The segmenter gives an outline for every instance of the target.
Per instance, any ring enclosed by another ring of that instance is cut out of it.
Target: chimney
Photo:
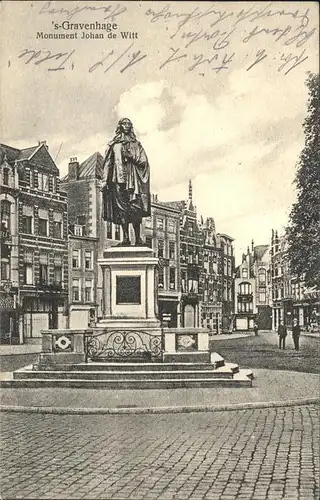
[[[271,245],[275,244],[274,243],[274,229],[272,229],[271,241]]]
[[[69,180],[78,180],[79,178],[79,163],[77,159],[77,157],[71,157],[68,166],[68,170]]]
[[[48,149],[49,149],[47,144],[46,141],[38,141],[38,146],[44,145],[48,151]]]

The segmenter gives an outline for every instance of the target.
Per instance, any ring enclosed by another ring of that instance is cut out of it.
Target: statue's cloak
[[[104,220],[120,224],[123,219],[129,222],[139,222],[142,218],[150,215],[150,171],[148,159],[142,145],[135,138],[122,134],[116,137],[109,145],[104,161],[103,192],[104,211],[103,216]],[[130,159],[127,159],[126,152],[130,152]]]

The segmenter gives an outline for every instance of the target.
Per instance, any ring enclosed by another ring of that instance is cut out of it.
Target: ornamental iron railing
[[[105,331],[101,333],[94,332],[89,334],[85,334],[85,355],[86,361],[109,361],[126,360],[130,361],[139,360],[156,360],[160,359],[163,351],[163,340],[161,332],[156,333],[134,330],[113,330],[111,331]]]

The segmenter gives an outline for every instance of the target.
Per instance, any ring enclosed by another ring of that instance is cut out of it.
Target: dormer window
[[[9,186],[9,168],[5,167],[4,169],[3,167],[3,183],[4,185]]]
[[[43,173],[38,173],[38,189],[44,191],[48,192],[49,190],[49,177],[47,174]]]

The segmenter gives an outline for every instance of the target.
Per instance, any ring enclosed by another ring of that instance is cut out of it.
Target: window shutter
[[[34,187],[37,188],[38,188],[38,172],[34,171]]]
[[[49,178],[49,191],[52,192],[53,192],[53,176],[50,175]]]

